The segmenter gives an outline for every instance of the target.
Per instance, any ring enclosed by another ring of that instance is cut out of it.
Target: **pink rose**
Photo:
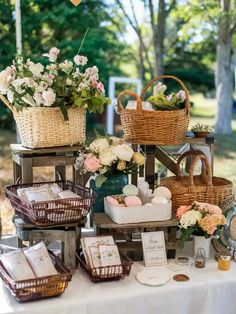
[[[50,52],[42,55],[49,58],[49,61],[54,62],[57,60],[57,56],[59,55],[60,51],[61,50],[55,47],[52,48],[48,51]]]
[[[97,80],[92,80],[92,86],[93,88],[97,88],[98,83]]]
[[[100,81],[97,85],[97,89],[99,92],[104,93],[105,92],[104,87],[104,86]]]
[[[191,207],[192,206],[188,206],[184,205],[186,206],[180,206],[177,211],[176,216],[176,217],[180,220],[184,213],[185,214]]]
[[[96,172],[101,166],[101,164],[99,160],[96,156],[92,154],[88,154],[85,160],[84,165],[85,170],[91,172]]]
[[[43,99],[42,94],[39,92],[35,92],[33,96],[34,100],[36,101],[36,105],[38,105],[42,104],[44,100]]]
[[[85,56],[80,55],[76,55],[74,58],[74,63],[75,61],[76,65],[82,65],[82,66],[87,64],[88,58]]]

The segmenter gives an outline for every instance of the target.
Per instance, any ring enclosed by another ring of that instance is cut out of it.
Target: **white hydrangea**
[[[199,211],[191,210],[189,211],[188,211],[182,216],[180,220],[180,224],[182,228],[186,229],[190,226],[192,226],[194,225],[202,219],[202,215]]]
[[[114,146],[113,148],[112,146],[112,151],[117,157],[120,160],[128,161],[129,162],[131,160],[134,153],[133,149],[127,144],[124,143],[124,144]]]
[[[109,149],[110,145],[107,139],[105,138],[99,138],[95,140],[89,145],[89,149],[96,153],[101,153],[103,151],[107,151]]]

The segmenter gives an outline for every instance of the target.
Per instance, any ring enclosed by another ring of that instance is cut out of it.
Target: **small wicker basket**
[[[226,179],[218,177],[212,177],[210,165],[206,156],[201,152],[201,151],[195,150],[186,152],[179,157],[177,164],[177,176],[172,176],[161,180],[161,185],[169,188],[172,194],[172,207],[175,212],[182,205],[190,205],[194,201],[206,202],[212,204],[220,206],[223,205],[223,209],[224,211],[232,207],[234,203],[234,200],[232,190],[232,182]],[[194,157],[191,162],[189,170],[189,175],[185,176],[181,176],[180,167],[182,160],[189,156]],[[194,175],[194,169],[196,164],[199,159],[202,163],[202,170],[201,175]]]
[[[85,141],[86,119],[86,110],[83,108],[72,107],[68,108],[69,121],[65,121],[63,115],[59,107],[29,107],[25,108],[21,111],[17,111],[15,107],[9,103],[9,102],[4,96],[0,94],[0,98],[12,112],[20,134],[22,145],[29,148],[40,148],[62,146],[79,144],[83,144]]]
[[[27,222],[35,225],[39,227],[46,227],[55,225],[59,225],[67,223],[79,222],[86,217],[95,201],[96,194],[91,192],[89,188],[79,186],[75,186],[72,182],[68,181],[57,181],[53,182],[42,182],[31,184],[25,184],[11,185],[4,188],[7,196],[16,212],[23,220]],[[59,185],[63,190],[69,190],[77,194],[80,198],[74,198],[60,199],[49,201],[31,202],[27,202],[17,195],[17,190],[21,188],[36,187],[51,183],[55,183]]]
[[[25,280],[18,281],[14,281],[10,276],[2,263],[0,261],[0,275],[6,287],[10,290],[11,294],[15,297],[18,302],[34,301],[35,300],[51,297],[61,295],[64,291],[72,277],[73,271],[67,268],[57,256],[50,252],[50,256],[58,273],[58,274],[52,276],[48,276]]]
[[[91,268],[86,264],[84,256],[82,251],[78,252],[76,252],[76,257],[79,263],[79,265],[81,269],[91,281],[96,283],[97,282],[114,281],[118,280],[123,279],[130,274],[131,267],[133,263],[126,255],[120,253],[121,261],[121,265],[117,265],[104,267],[95,268]]]
[[[186,136],[186,132],[189,124],[190,116],[190,109],[189,94],[187,89],[183,82],[174,76],[165,75],[167,76],[159,76],[148,83],[141,93],[141,99],[136,93],[126,90],[119,94],[117,101],[121,120],[121,123],[124,130],[126,140],[134,144],[165,145],[176,145],[182,143]],[[155,83],[162,79],[172,79],[176,81],[180,84],[186,95],[185,108],[177,110],[157,111],[142,110],[142,102],[144,100],[147,90]],[[121,101],[124,95],[134,96],[137,101],[137,106],[136,110],[124,109]]]

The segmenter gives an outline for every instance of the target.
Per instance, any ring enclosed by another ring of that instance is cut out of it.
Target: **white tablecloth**
[[[165,266],[155,268],[169,273],[171,278],[166,285],[158,287],[151,287],[142,285],[137,282],[135,277],[138,272],[144,269],[143,262],[138,262],[134,263],[130,276],[122,280],[116,282],[100,283],[95,284],[90,282],[84,274],[77,270],[64,294],[59,297],[34,302],[22,303],[17,303],[0,281],[0,314],[18,313],[31,314],[136,314],[236,314],[236,263],[232,261],[230,271],[226,272],[217,270],[217,263],[212,259],[207,262],[206,268],[200,269],[190,266],[181,271],[190,277],[189,282],[177,282],[173,280],[173,276],[177,273],[170,270]]]

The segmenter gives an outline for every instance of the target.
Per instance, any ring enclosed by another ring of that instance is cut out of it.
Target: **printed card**
[[[121,262],[119,253],[117,245],[99,245],[100,258],[101,262],[101,266],[105,267],[106,266],[110,266],[121,265]]]
[[[153,266],[166,265],[167,263],[166,250],[165,245],[164,232],[162,231],[159,231],[155,232],[146,232],[141,234],[142,237],[143,253],[144,258],[145,266]]]

